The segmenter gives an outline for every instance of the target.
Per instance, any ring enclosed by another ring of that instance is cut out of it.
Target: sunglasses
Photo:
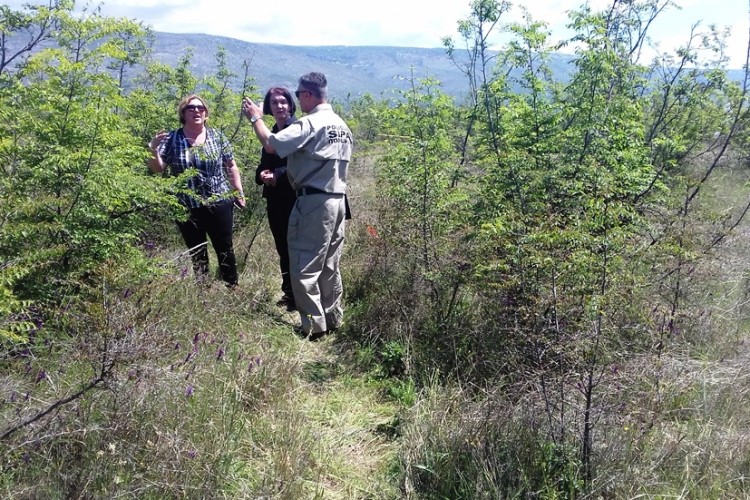
[[[299,98],[300,96],[300,94],[304,93],[311,94],[311,92],[306,90],[297,90],[294,92],[295,96],[295,97]]]
[[[206,107],[202,105],[189,105],[184,108],[183,107],[183,111],[197,111],[202,113],[206,111]]]

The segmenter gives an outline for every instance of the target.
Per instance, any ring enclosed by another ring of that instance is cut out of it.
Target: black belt
[[[304,187],[296,190],[296,196],[301,196],[313,194],[321,194],[338,195],[342,193],[330,193],[326,191],[312,187]]]
[[[329,193],[323,190],[311,187],[304,187],[296,190],[296,196],[298,197],[310,194],[327,194],[333,196],[343,196],[345,204],[345,218],[348,220],[352,218],[351,210],[349,204],[346,194],[338,193]]]

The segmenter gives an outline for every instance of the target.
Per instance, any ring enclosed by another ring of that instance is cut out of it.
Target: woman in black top
[[[282,277],[282,298],[277,302],[277,306],[286,307],[289,312],[296,309],[289,273],[289,255],[287,241],[288,220],[296,199],[296,195],[289,182],[286,172],[286,159],[282,159],[276,154],[262,150],[260,162],[256,170],[255,182],[263,187],[262,196],[267,200],[267,214],[270,228],[272,232],[279,259],[279,263]],[[295,114],[296,106],[290,90],[284,87],[273,87],[266,93],[263,104],[263,113],[273,115],[275,122],[271,131],[276,132],[284,128],[296,120]]]

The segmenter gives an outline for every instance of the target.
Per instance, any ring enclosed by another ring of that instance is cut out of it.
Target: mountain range
[[[454,97],[464,96],[468,87],[466,78],[449,58],[444,48],[422,48],[362,46],[298,46],[252,43],[231,38],[200,34],[179,34],[155,32],[152,57],[157,61],[173,66],[191,50],[190,69],[197,75],[215,72],[217,65],[216,56],[221,46],[225,50],[227,67],[237,75],[236,82],[239,88],[244,73],[243,64],[247,60],[250,74],[262,95],[269,86],[282,85],[295,88],[299,76],[310,71],[318,71],[325,74],[329,83],[329,94],[338,101],[369,94],[376,98],[395,91],[409,89],[412,76],[417,80],[430,76],[440,81],[443,92]]]
[[[341,103],[369,94],[376,99],[398,97],[398,93],[409,89],[415,83],[428,77],[438,81],[443,93],[461,101],[469,92],[468,78],[447,55],[445,48],[428,48],[377,46],[298,46],[247,42],[233,38],[203,34],[154,32],[151,56],[155,61],[175,67],[184,56],[189,56],[190,71],[198,77],[217,73],[217,54],[223,48],[227,67],[236,76],[229,82],[233,90],[240,91],[246,62],[258,94],[263,95],[269,87],[281,85],[296,89],[298,76],[311,71],[318,71],[327,75],[330,98]],[[560,53],[552,53],[548,62],[555,81],[567,81],[571,73],[573,56]],[[9,50],[18,50],[25,41],[19,37],[11,37],[7,42]],[[736,69],[727,71],[731,79],[741,81],[745,71]],[[456,55],[466,61],[468,55],[457,49]],[[134,75],[143,68],[132,68]]]
[[[243,62],[247,61],[250,73],[262,96],[270,86],[284,85],[295,89],[298,76],[311,71],[321,71],[328,77],[330,97],[341,102],[368,94],[374,97],[392,97],[395,92],[410,89],[412,79],[418,80],[430,77],[439,81],[443,92],[459,100],[467,94],[469,87],[467,78],[448,56],[444,48],[420,48],[377,46],[295,46],[279,44],[266,44],[247,42],[232,38],[201,34],[154,32],[153,59],[173,67],[190,49],[192,53],[190,69],[197,75],[214,73],[217,67],[216,56],[221,46],[225,50],[227,66],[237,75],[235,90],[239,90],[244,73]],[[555,52],[550,57],[549,65],[556,81],[567,81],[572,69],[572,56]],[[743,70],[733,69],[728,71],[730,78],[740,82],[744,74]],[[457,55],[466,56],[457,50]]]

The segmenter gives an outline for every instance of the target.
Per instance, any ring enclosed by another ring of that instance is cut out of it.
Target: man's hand
[[[253,117],[262,117],[263,115],[262,109],[257,105],[248,97],[244,97],[242,103],[242,112],[245,117],[249,119]]]

